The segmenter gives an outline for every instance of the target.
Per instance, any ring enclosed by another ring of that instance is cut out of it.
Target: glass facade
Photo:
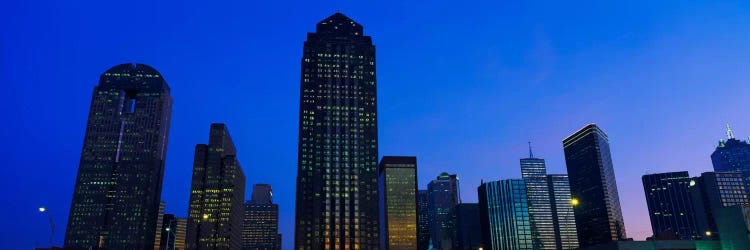
[[[418,190],[417,199],[417,211],[418,221],[417,230],[418,250],[428,250],[430,242],[429,219],[429,194],[427,190]]]
[[[479,203],[461,203],[456,206],[456,249],[459,250],[478,250],[481,246],[481,228],[479,216]]]
[[[381,249],[386,250],[413,250],[417,248],[417,175],[417,166],[416,157],[406,157],[384,156],[379,164],[380,188],[379,192],[380,198],[380,211]]]
[[[168,142],[172,105],[169,87],[159,72],[149,66],[142,64],[123,64],[111,68],[101,75],[98,85],[94,88],[75,186],[68,221],[64,245],[68,248],[103,249],[114,250],[153,249],[155,245],[155,238],[158,219],[167,146]]]
[[[701,236],[698,230],[695,218],[695,213],[692,203],[692,198],[690,194],[690,187],[691,179],[687,171],[674,172],[643,175],[642,180],[653,234],[657,238],[675,236],[680,239],[686,240],[697,239]]]
[[[297,181],[296,201],[295,249],[301,250],[340,249],[379,249],[378,204],[378,175],[377,170],[378,146],[375,60],[375,49],[370,36],[363,36],[363,26],[340,13],[336,13],[317,24],[316,33],[307,33],[307,39],[304,43],[301,74]]]
[[[720,238],[720,232],[718,231],[715,219],[715,210],[724,207],[734,206],[748,204],[749,202],[743,175],[738,172],[707,172],[698,177],[693,178],[689,184],[693,205],[695,210],[697,227],[703,238],[714,239]]]
[[[225,124],[213,123],[210,128],[209,144],[196,144],[189,205],[186,243],[186,248],[191,250],[199,249],[203,250],[210,249],[239,249],[243,246],[241,238],[244,214],[245,178],[243,171],[236,157],[236,149]]]
[[[280,250],[278,228],[279,209],[277,204],[273,204],[272,195],[272,189],[270,185],[266,184],[256,184],[253,188],[252,196],[251,200],[245,203],[245,214],[243,223],[242,240],[242,250]]]
[[[579,247],[575,216],[571,202],[571,196],[568,176],[563,174],[549,174],[547,178],[550,194],[551,207],[554,229],[555,240],[557,249],[561,249],[565,250],[570,249],[576,249]]]
[[[521,173],[525,182],[527,197],[529,204],[529,213],[531,217],[531,226],[533,234],[533,239],[534,249],[557,249],[557,245],[555,239],[554,222],[552,212],[549,189],[547,181],[546,168],[544,159],[534,158],[531,154],[529,158],[520,159]]]
[[[578,202],[574,209],[580,247],[587,247],[593,245],[627,239],[621,209],[615,176],[609,148],[608,137],[596,124],[589,124],[563,140],[564,151],[572,199]]]
[[[711,155],[714,171],[719,172],[739,172],[743,174],[746,187],[746,189],[750,190],[750,142],[735,139],[729,126],[727,126],[727,141],[720,141],[714,152]]]
[[[436,180],[431,181],[428,185],[429,207],[428,206],[429,221],[430,225],[429,229],[433,247],[436,249],[448,250],[453,248],[455,224],[455,208],[460,202],[458,175],[453,175],[443,172],[438,176]]]
[[[532,235],[530,218],[525,183],[523,179],[510,179],[483,183],[479,186],[478,190],[480,213],[480,218],[482,230],[483,249],[494,250],[534,250]]]

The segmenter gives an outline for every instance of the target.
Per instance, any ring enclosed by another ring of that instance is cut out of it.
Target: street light
[[[579,204],[579,200],[575,198],[572,198],[570,202],[572,206],[577,206]]]
[[[50,225],[50,232],[51,230],[49,243],[50,248],[54,247],[53,246],[54,233],[55,229],[55,225],[53,221],[53,219],[51,215],[44,206],[40,206],[38,209],[39,212],[42,213],[46,214],[48,217]]]

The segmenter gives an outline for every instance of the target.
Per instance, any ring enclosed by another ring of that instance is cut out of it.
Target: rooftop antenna
[[[532,146],[531,142],[528,142],[529,148],[529,158],[534,158],[532,150]]]
[[[729,124],[727,124],[726,127],[727,128],[726,133],[728,139],[733,139],[734,137],[733,132]]]

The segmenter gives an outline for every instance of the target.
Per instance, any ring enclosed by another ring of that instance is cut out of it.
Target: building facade
[[[733,132],[728,124],[727,126],[727,141],[720,141],[714,152],[711,155],[712,164],[715,172],[739,172],[743,174],[746,187],[747,190],[750,190],[750,136],[747,141],[742,141],[734,138]]]
[[[574,208],[575,219],[580,247],[627,239],[619,199],[613,166],[609,148],[608,136],[596,124],[589,124],[563,140],[564,151],[572,198],[577,204]]]
[[[237,153],[233,141],[225,124],[215,123],[210,126],[209,144],[196,144],[188,217],[186,241],[186,248],[190,250],[230,249],[235,250],[241,249],[242,245],[241,237],[244,213],[243,203],[245,194],[245,177],[242,169],[236,157]]]
[[[478,194],[480,213],[480,219],[482,231],[482,245],[483,249],[492,250],[534,250],[532,233],[525,183],[523,179],[510,179],[483,183],[478,188]]]
[[[155,242],[154,249],[157,250],[161,249],[162,238],[162,230],[164,218],[163,218],[165,214],[164,213],[166,204],[164,200],[160,202],[159,213],[157,219],[156,233],[155,238]]]
[[[563,174],[547,174],[547,180],[550,193],[551,208],[554,227],[554,235],[557,249],[565,250],[572,249],[576,249],[579,247],[575,216],[571,202],[571,196],[568,176]]]
[[[748,194],[744,181],[744,176],[738,172],[703,172],[700,177],[694,177],[689,184],[692,201],[697,225],[699,233],[704,239],[719,239],[721,233],[718,229],[715,218],[715,211],[723,207],[736,206],[741,206],[749,203]]]
[[[154,249],[155,240],[172,109],[172,100],[169,87],[161,74],[151,67],[143,64],[121,64],[110,69],[101,75],[98,86],[94,87],[90,109],[65,237],[65,248],[83,248],[116,250],[121,249]]]
[[[690,193],[690,187],[691,179],[687,171],[673,172],[644,175],[642,179],[653,235],[658,238],[661,235],[675,235],[678,239],[686,240],[699,239],[701,235],[699,233],[695,219],[695,213],[692,202],[692,197]]]
[[[257,184],[253,186],[252,199],[245,203],[245,212],[243,224],[242,239],[243,243],[242,250],[280,250],[278,229],[279,211],[278,205],[273,203],[272,196],[272,189],[270,185],[266,184]]]
[[[174,250],[185,250],[185,244],[187,228],[187,218],[181,218],[177,217],[176,220],[175,242],[175,246]]]
[[[454,250],[476,250],[482,247],[480,216],[479,203],[461,203],[456,206],[456,241]]]
[[[430,223],[429,214],[429,194],[427,190],[418,190],[417,199],[417,213],[418,219],[417,232],[418,250],[428,250],[430,243],[430,232],[429,227]]]
[[[454,241],[455,219],[455,207],[460,203],[459,184],[458,178],[456,174],[451,175],[447,173],[443,172],[434,180],[428,184],[429,207],[428,208],[430,237],[434,248],[443,250],[452,249]]]
[[[557,249],[557,244],[555,240],[554,220],[552,214],[552,208],[546,170],[545,160],[543,159],[534,157],[530,147],[529,152],[529,157],[520,159],[521,173],[525,183],[530,215],[534,249]]]
[[[303,50],[300,97],[297,187],[296,196],[295,249],[379,249],[378,188],[378,145],[375,56],[375,49],[370,36],[364,36],[362,26],[341,13],[337,13],[316,24],[316,33],[308,33]]]
[[[404,156],[385,156],[380,160],[379,169],[380,222],[381,238],[380,249],[385,250],[412,250],[417,249],[417,227],[418,223],[417,212],[417,161],[416,157]]]

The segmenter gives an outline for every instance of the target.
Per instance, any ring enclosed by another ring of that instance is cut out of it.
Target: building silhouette
[[[245,176],[236,157],[237,153],[233,141],[225,124],[215,123],[210,126],[209,144],[196,144],[189,207],[186,240],[186,248],[190,250],[230,249],[234,250],[242,248],[242,241],[241,237],[244,212],[243,204],[245,193]]]
[[[534,250],[525,183],[523,179],[509,179],[500,181],[484,182],[478,187],[478,194],[480,214],[480,220],[482,231],[483,249],[492,250]]]
[[[482,247],[482,237],[480,219],[480,211],[478,203],[461,203],[456,206],[456,247],[453,249],[460,250],[476,250]]]
[[[430,243],[430,232],[429,225],[430,227],[429,210],[429,194],[427,190],[418,190],[417,197],[417,214],[418,218],[417,231],[418,250],[428,250]]]
[[[642,179],[653,234],[657,239],[663,237],[672,237],[687,240],[699,239],[701,235],[698,230],[695,218],[696,217],[692,202],[692,197],[690,193],[690,187],[691,179],[687,171],[673,172],[644,175]]]
[[[737,206],[741,206],[749,203],[748,196],[743,175],[738,172],[703,172],[700,177],[694,177],[689,184],[696,221],[699,232],[704,239],[720,239],[722,233],[719,229],[716,221],[717,211],[724,207]]]
[[[455,208],[460,202],[459,185],[458,178],[456,174],[451,175],[447,173],[443,172],[434,180],[428,184],[429,205],[428,209],[429,221],[430,225],[429,229],[433,247],[437,249],[447,250],[454,248],[455,221],[456,217]]]
[[[589,124],[563,140],[564,151],[572,198],[575,202],[574,211],[580,247],[585,247],[598,244],[627,239],[626,235],[609,147],[607,135],[595,124]]]
[[[384,156],[379,163],[379,183],[380,187],[379,191],[380,209],[380,232],[381,241],[380,249],[385,250],[408,249],[417,249],[417,227],[418,223],[417,212],[417,161],[416,157],[410,156]]]
[[[265,184],[255,184],[253,190],[251,200],[245,203],[245,212],[243,224],[242,238],[243,244],[242,249],[247,250],[280,250],[278,228],[279,210],[278,205],[273,203],[272,196],[273,198],[271,185]]]
[[[720,141],[714,152],[711,155],[714,171],[719,172],[739,172],[743,174],[746,187],[747,190],[750,190],[750,136],[747,141],[742,141],[734,138],[733,132],[728,124],[726,133],[727,139],[726,141]]]
[[[571,202],[571,196],[568,176],[564,174],[548,174],[547,179],[550,195],[552,218],[554,225],[554,234],[557,249],[576,249],[579,247],[575,216]]]
[[[154,249],[161,195],[172,108],[172,100],[169,87],[161,74],[151,67],[143,64],[120,64],[108,70],[100,76],[99,84],[94,88],[77,176],[75,184],[64,244],[68,248],[83,248],[116,250],[121,249]]]
[[[307,34],[307,39],[304,43],[301,72],[297,188],[296,195],[295,250],[313,249],[379,249],[378,204],[378,174],[377,170],[378,150],[375,51],[371,38],[363,35],[363,26],[340,13],[336,13],[317,24],[316,32]]]

